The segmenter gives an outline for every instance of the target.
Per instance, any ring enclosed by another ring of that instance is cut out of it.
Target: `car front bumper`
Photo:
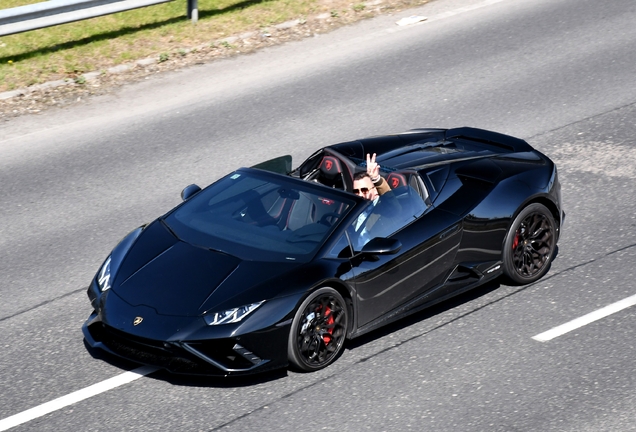
[[[289,324],[240,336],[218,339],[186,341],[175,340],[167,341],[150,339],[123,332],[104,323],[95,311],[83,325],[82,329],[86,342],[93,348],[100,349],[114,355],[137,363],[155,366],[177,374],[223,376],[258,373],[287,366],[287,337],[289,333]]]

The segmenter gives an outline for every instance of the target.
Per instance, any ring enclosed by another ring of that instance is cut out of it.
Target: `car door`
[[[396,253],[374,255],[355,253],[351,259],[352,275],[350,282],[355,286],[356,294],[358,328],[364,326],[388,313],[397,309],[413,307],[428,299],[425,294],[441,283],[448,274],[454,261],[461,237],[462,229],[461,219],[457,216],[431,207],[421,206],[410,209],[401,195],[397,193],[401,206],[401,217],[395,222],[386,224],[378,230],[371,229],[371,237],[385,237],[399,240],[403,247]],[[354,252],[359,252],[361,245],[356,243],[355,235],[349,235]],[[378,203],[368,218],[384,209]],[[381,214],[378,220],[390,217]],[[420,196],[411,194],[412,199]],[[385,199],[385,194],[379,200]],[[434,298],[433,292],[430,298]]]

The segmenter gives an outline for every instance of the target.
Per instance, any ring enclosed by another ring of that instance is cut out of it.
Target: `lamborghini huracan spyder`
[[[89,286],[88,295],[94,310],[82,328],[87,344],[130,360],[184,374],[239,375],[290,366],[299,371],[313,371],[326,367],[341,355],[346,341],[501,276],[514,285],[534,282],[546,273],[555,254],[564,215],[561,205],[560,185],[555,164],[521,139],[480,129],[458,128],[454,129],[417,129],[399,134],[374,137],[323,147],[292,171],[291,156],[284,156],[252,167],[238,169],[203,189],[191,184],[182,191],[183,202],[163,216],[130,232],[110,253]],[[373,153],[391,190],[372,202],[353,193],[353,175],[366,169],[366,155]]]

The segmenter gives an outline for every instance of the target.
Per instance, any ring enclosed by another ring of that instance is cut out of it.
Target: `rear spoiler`
[[[446,139],[461,138],[486,144],[492,145],[515,152],[528,152],[534,149],[524,140],[507,135],[486,130],[468,127],[447,129],[444,136]]]

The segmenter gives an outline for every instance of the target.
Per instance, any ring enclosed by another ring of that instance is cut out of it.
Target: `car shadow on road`
[[[247,387],[254,386],[287,377],[288,373],[287,369],[273,370],[275,371],[263,372],[255,375],[245,376],[212,377],[210,376],[198,376],[176,375],[163,370],[151,374],[153,378],[168,382],[173,385],[195,387],[226,388]]]
[[[352,350],[356,348],[400,330],[448,311],[454,308],[475,300],[496,290],[503,285],[517,288],[514,292],[504,296],[507,297],[516,294],[532,286],[536,283],[550,277],[550,269],[559,252],[558,246],[556,246],[554,252],[554,256],[548,265],[548,269],[545,275],[537,281],[529,284],[522,284],[516,283],[510,280],[503,275],[492,281],[434,305],[368,333],[350,341],[346,344],[345,349]],[[458,317],[451,320],[453,321],[493,303],[487,303],[487,304],[463,314]],[[499,297],[496,301],[502,300]]]
[[[487,283],[479,287],[472,289],[465,293],[456,296],[408,316],[349,341],[345,348],[352,350],[356,348],[423,321],[434,317],[462,305],[477,299],[498,289],[501,285],[501,280],[497,280]]]

